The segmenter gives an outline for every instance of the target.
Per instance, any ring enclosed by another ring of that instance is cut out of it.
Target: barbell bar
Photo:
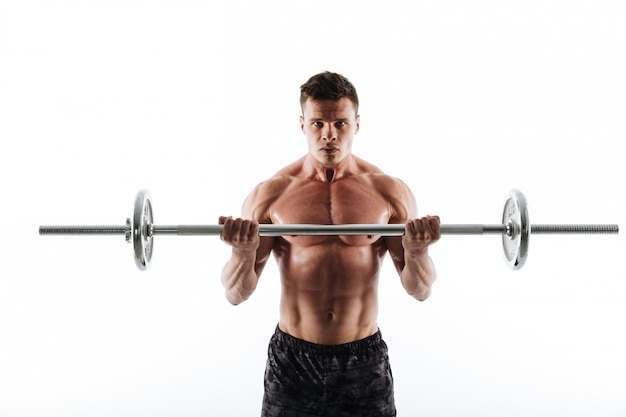
[[[440,229],[442,235],[501,235],[505,262],[512,270],[518,270],[523,266],[528,256],[530,234],[619,234],[619,226],[615,224],[530,224],[527,199],[520,190],[510,190],[505,199],[501,224],[441,224]],[[153,250],[153,240],[155,235],[197,236],[206,235],[221,235],[223,225],[154,225],[153,220],[153,212],[150,192],[141,189],[136,195],[132,219],[128,218],[124,226],[40,226],[39,235],[125,235],[126,241],[133,244],[135,264],[141,270],[146,270],[151,266]],[[259,224],[259,236],[355,235],[400,236],[405,233],[405,224],[352,224],[330,225],[296,224]]]

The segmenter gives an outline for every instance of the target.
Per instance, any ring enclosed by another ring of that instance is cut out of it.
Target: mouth
[[[339,152],[339,150],[338,148],[330,147],[325,147],[320,149],[321,151],[322,152],[328,155],[335,154],[333,153]]]

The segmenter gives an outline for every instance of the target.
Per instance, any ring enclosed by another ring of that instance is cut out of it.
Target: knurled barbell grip
[[[400,236],[405,233],[405,224],[353,224],[331,225],[296,224],[259,224],[259,236],[310,235],[369,235]],[[161,226],[155,225],[150,229],[154,235],[161,234],[188,235],[218,235],[222,233],[223,225],[183,225]],[[507,225],[458,224],[460,225],[441,225],[441,234],[504,234],[507,229]]]

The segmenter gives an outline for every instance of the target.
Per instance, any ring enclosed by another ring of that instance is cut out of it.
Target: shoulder
[[[296,179],[297,173],[301,164],[299,160],[292,164],[281,169],[268,179],[261,182],[256,185],[245,200],[243,208],[243,217],[250,218],[262,222],[270,222],[269,209],[273,202],[280,197],[283,193]]]
[[[369,178],[373,185],[378,191],[386,194],[404,196],[412,195],[411,191],[405,182],[398,178],[389,175],[385,173],[378,167],[366,161],[355,157],[356,160],[360,168],[361,173],[365,174]]]
[[[417,216],[417,204],[413,193],[406,183],[400,179],[384,174],[376,175],[376,188],[381,195],[387,200],[390,206],[391,222],[395,222],[402,223],[409,219]]]
[[[388,203],[390,207],[391,217],[392,221],[403,222],[410,218],[417,217],[417,205],[414,195],[409,187],[403,180],[384,173],[382,170],[371,164],[361,160],[360,162],[366,168],[367,176],[373,187]]]

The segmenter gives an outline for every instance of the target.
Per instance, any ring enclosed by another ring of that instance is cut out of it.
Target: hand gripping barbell
[[[506,195],[501,224],[484,225],[480,224],[442,224],[440,228],[441,234],[464,235],[501,234],[505,261],[510,268],[516,270],[521,268],[527,260],[530,234],[586,234],[617,234],[620,227],[616,224],[530,224],[526,197],[519,190],[512,190]],[[220,235],[223,225],[179,225],[161,226],[153,224],[153,212],[150,194],[145,190],[139,190],[135,200],[133,217],[128,219],[125,226],[40,226],[39,231],[40,235],[109,235],[118,234],[125,235],[127,243],[133,242],[135,264],[141,270],[147,270],[151,265],[153,250],[153,239],[156,234],[171,235]],[[353,224],[331,225],[296,224],[259,224],[259,236],[306,235],[365,235],[402,236],[406,230],[404,224]]]

